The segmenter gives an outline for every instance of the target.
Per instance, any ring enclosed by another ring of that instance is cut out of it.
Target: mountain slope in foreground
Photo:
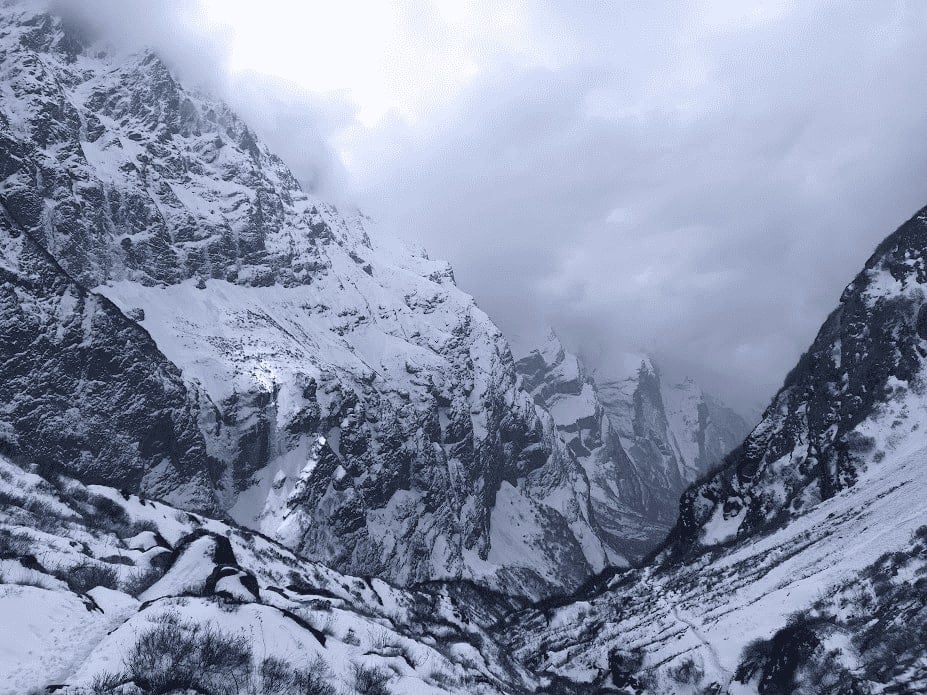
[[[582,687],[654,693],[922,692],[927,684],[924,646],[927,633],[927,510],[925,358],[927,354],[927,266],[927,213],[924,209],[884,241],[843,294],[841,301],[743,446],[730,455],[722,467],[684,494],[679,522],[653,565],[604,577],[579,600],[544,607],[512,618],[520,626],[507,637],[524,664]]]
[[[87,486],[68,478],[47,479],[0,458],[0,683],[0,693],[12,695],[50,690],[71,695],[189,692],[334,695],[344,692],[389,693],[495,693],[530,692],[537,682],[499,649],[483,628],[519,604],[469,585],[430,585],[427,590],[405,591],[378,579],[350,577],[303,559],[265,536],[104,486]]]

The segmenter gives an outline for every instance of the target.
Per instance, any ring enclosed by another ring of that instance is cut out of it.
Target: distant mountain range
[[[692,379],[668,385],[651,358],[643,354],[628,354],[616,362],[607,379],[590,374],[579,358],[565,351],[558,337],[552,331],[545,345],[517,362],[516,367],[536,403],[550,412],[562,440],[581,465],[591,487],[594,513],[628,557],[640,558],[662,541],[678,514],[679,496],[688,486],[717,465],[748,434],[748,426],[740,416],[703,391]]]

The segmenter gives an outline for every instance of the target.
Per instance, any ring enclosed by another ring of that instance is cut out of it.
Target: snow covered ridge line
[[[500,651],[480,623],[499,619],[494,601],[478,602],[478,594],[435,585],[428,591],[403,591],[381,581],[346,576],[299,558],[275,542],[248,531],[103,486],[86,486],[65,477],[50,481],[0,459],[0,693],[16,695],[56,685],[56,692],[86,694],[185,691],[256,694],[368,692],[375,693],[514,693],[532,691],[537,681]]]
[[[3,287],[0,330],[20,340],[0,343],[7,375],[17,383],[0,400],[0,433],[23,451],[42,449],[29,414],[41,411],[56,444],[41,457],[86,481],[124,486],[193,509],[214,509],[286,542],[293,549],[347,573],[370,573],[404,584],[460,577],[533,597],[569,590],[608,564],[626,565],[623,510],[594,505],[584,469],[562,442],[550,417],[520,386],[507,342],[488,317],[455,285],[450,267],[404,245],[360,214],[344,214],[301,188],[286,167],[226,105],[187,88],[151,52],[116,61],[50,15],[14,5],[0,17],[0,196],[3,244],[39,246],[10,256],[17,288]],[[35,332],[42,336],[38,350],[25,338]]]

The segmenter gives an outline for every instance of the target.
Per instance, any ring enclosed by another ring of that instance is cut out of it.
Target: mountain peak
[[[553,328],[549,326],[543,345],[535,351],[538,352],[544,361],[549,367],[559,363],[564,359],[566,352],[561,340],[559,336]]]
[[[592,486],[594,508],[598,518],[610,518],[616,542],[628,556],[640,557],[653,548],[663,537],[676,518],[679,495],[685,487],[717,463],[742,440],[748,429],[742,418],[715,399],[704,394],[691,379],[678,386],[666,385],[648,355],[626,352],[612,365],[590,377],[581,360],[566,351],[553,331],[544,345],[515,364],[525,385],[537,403],[549,411],[567,448],[576,456]],[[620,375],[605,381],[600,373]]]

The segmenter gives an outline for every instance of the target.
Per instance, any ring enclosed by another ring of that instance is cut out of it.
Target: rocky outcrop
[[[690,378],[677,383],[667,382],[651,358],[645,355],[627,355],[624,359],[624,369],[612,369],[620,375],[601,379],[599,390],[604,407],[634,465],[641,482],[636,504],[642,508],[650,508],[663,520],[675,521],[680,493],[693,482],[720,463],[727,454],[742,442],[750,428],[743,418],[704,390]]]
[[[414,692],[497,695],[534,692],[540,684],[489,637],[487,627],[520,603],[467,584],[433,584],[425,589],[403,590],[378,579],[347,576],[301,557],[272,540],[251,531],[103,486],[86,486],[58,475],[48,480],[17,467],[0,454],[0,559],[4,575],[0,600],[5,627],[0,633],[0,693],[55,692],[65,695],[178,692],[280,694],[285,693]]]
[[[197,424],[201,406],[196,394],[189,391],[178,369],[164,357],[147,333],[105,298],[91,293],[69,278],[48,253],[0,213],[0,404],[0,438],[6,450],[44,469],[75,475],[89,482],[120,486],[172,501],[192,509],[217,510],[216,492],[221,485],[219,463],[208,456],[204,438]]]

